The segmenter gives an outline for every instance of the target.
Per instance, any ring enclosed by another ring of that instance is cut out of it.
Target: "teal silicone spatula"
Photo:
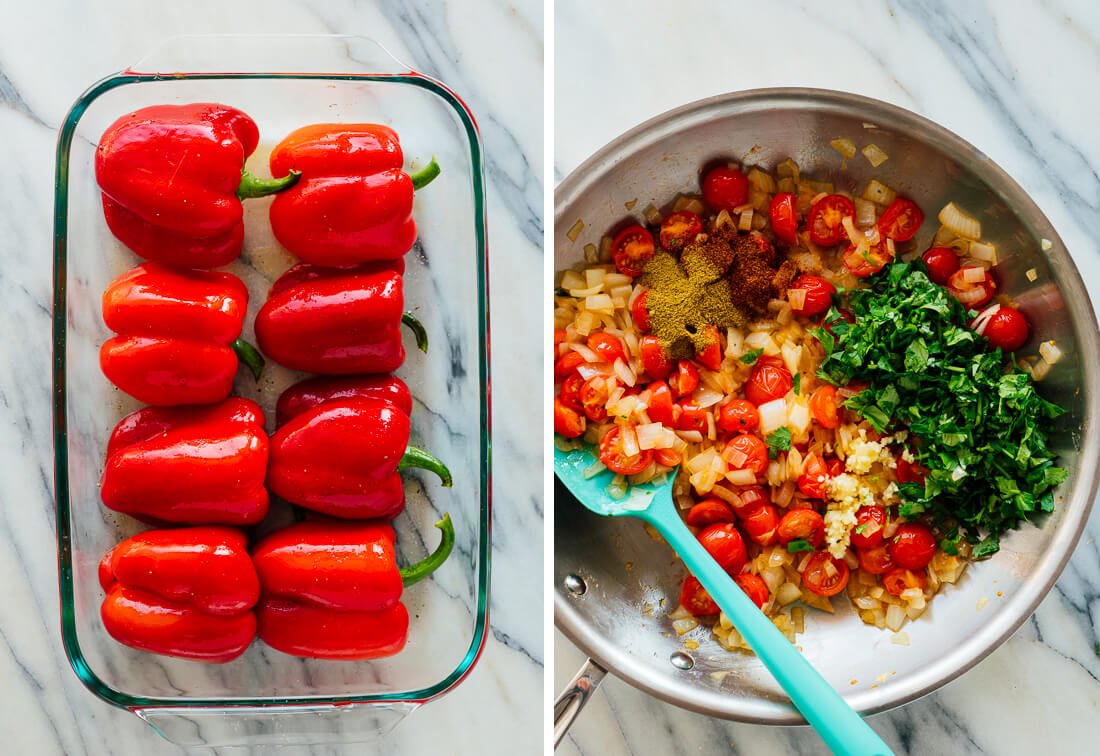
[[[588,479],[583,474],[595,460],[588,448],[565,452],[555,448],[555,471],[560,480],[585,507],[599,515],[637,517],[650,525],[661,534],[726,615],[789,696],[793,703],[834,753],[855,756],[892,756],[892,751],[826,681],[706,551],[680,518],[671,496],[672,478],[663,486],[631,486],[623,499],[614,499],[606,492],[614,474],[606,470]]]

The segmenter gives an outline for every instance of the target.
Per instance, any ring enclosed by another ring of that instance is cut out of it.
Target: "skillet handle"
[[[607,670],[595,661],[589,658],[563,692],[559,695],[554,705],[554,747],[557,747],[588,700],[596,690],[606,674]]]

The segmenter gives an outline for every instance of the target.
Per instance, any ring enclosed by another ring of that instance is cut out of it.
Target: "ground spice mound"
[[[713,325],[719,328],[740,327],[746,324],[751,316],[763,312],[772,296],[781,296],[798,270],[789,260],[779,263],[773,247],[764,237],[757,235],[742,235],[732,228],[722,228],[708,234],[700,234],[694,242],[686,246],[679,260],[666,251],[658,252],[645,267],[641,283],[649,289],[646,298],[651,330],[668,350],[673,358],[688,358],[710,346],[705,326]]]

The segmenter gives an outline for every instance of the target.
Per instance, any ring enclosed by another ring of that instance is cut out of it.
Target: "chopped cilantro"
[[[793,377],[792,387],[795,395],[800,395],[801,373],[796,373]]]
[[[766,442],[769,448],[769,458],[775,459],[779,451],[788,451],[791,447],[791,434],[789,428],[784,426],[769,434],[766,438]]]
[[[805,539],[793,539],[787,545],[787,549],[789,553],[811,552],[815,551],[814,547]]]
[[[757,350],[752,350],[746,353],[739,358],[742,363],[749,365],[753,365],[762,354],[764,349],[755,349]]]

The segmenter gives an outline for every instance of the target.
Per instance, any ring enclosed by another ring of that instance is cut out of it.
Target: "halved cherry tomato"
[[[586,362],[585,358],[578,352],[574,351],[569,351],[555,362],[554,375],[557,380],[563,380],[576,370],[578,367]]]
[[[554,334],[554,345],[553,354],[557,355],[560,344],[566,341],[567,335],[565,329],[555,329]]]
[[[948,247],[932,247],[925,251],[921,258],[928,270],[929,279],[940,285],[946,285],[951,276],[959,269],[959,258],[953,249]]]
[[[735,576],[735,581],[755,604],[762,610],[770,597],[770,593],[766,583],[760,576],[750,573],[742,573]]]
[[[723,357],[722,351],[720,334],[718,328],[713,325],[707,325],[704,330],[709,345],[701,352],[697,350],[695,354],[695,359],[701,364],[711,370],[716,371],[720,369]]]
[[[554,398],[554,432],[566,438],[575,438],[584,434],[586,429],[586,420],[580,413],[564,405],[559,398]]]
[[[927,470],[918,464],[912,462],[906,461],[903,457],[899,456],[896,463],[896,478],[899,483],[918,483],[923,485],[927,474]]]
[[[758,545],[769,546],[775,543],[779,519],[775,505],[764,504],[741,515],[743,528],[747,536]]]
[[[691,395],[695,391],[699,384],[699,374],[697,369],[691,361],[687,360],[678,360],[677,372],[668,379],[669,385],[676,397],[680,398]]]
[[[745,395],[749,401],[758,406],[777,399],[783,398],[793,387],[793,377],[783,361],[777,357],[760,356],[754,365],[745,388]]]
[[[653,460],[653,450],[641,450],[638,454],[631,456],[625,455],[621,434],[621,426],[615,425],[608,430],[600,440],[600,450],[599,459],[606,467],[616,474],[633,475],[643,471]]]
[[[620,231],[614,238],[612,245],[612,258],[617,269],[620,273],[633,277],[641,275],[645,266],[655,253],[655,245],[651,233],[643,226],[639,224],[634,224]]]
[[[834,246],[847,236],[842,223],[845,216],[854,218],[856,213],[854,203],[842,195],[833,194],[825,197],[811,207],[807,223],[811,240],[819,246]]]
[[[607,419],[608,414],[605,406],[610,396],[610,389],[607,379],[602,376],[594,376],[584,381],[580,389],[579,396],[585,415],[593,422],[601,422]]]
[[[678,251],[688,244],[690,244],[703,229],[701,218],[696,213],[686,210],[673,213],[663,219],[661,224],[659,237],[660,241],[660,246],[664,249],[672,251]]]
[[[876,225],[882,238],[890,238],[897,242],[906,242],[913,238],[923,223],[924,216],[918,205],[910,199],[898,196],[885,210]]]
[[[848,565],[842,560],[834,558],[827,551],[818,551],[811,556],[802,574],[802,581],[804,586],[813,593],[826,597],[830,597],[839,593],[846,587],[850,574]]]
[[[845,472],[845,463],[835,457],[829,457],[825,459],[827,471],[829,477],[835,477]]]
[[[834,386],[826,384],[815,390],[810,399],[810,408],[814,418],[818,424],[827,429],[837,429],[840,424],[836,390]]]
[[[883,507],[875,505],[861,507],[856,513],[856,522],[850,534],[850,542],[856,549],[872,549],[880,545],[883,539],[883,531],[886,521],[886,512]]]
[[[792,303],[792,311],[796,316],[811,317],[825,313],[832,306],[833,298],[837,290],[833,284],[821,277],[810,274],[801,274],[793,281],[787,291],[788,300],[792,299],[791,295],[792,291],[804,291],[803,304],[799,307],[795,307]]]
[[[1014,308],[1002,306],[988,319],[984,331],[984,336],[991,346],[1009,352],[1016,351],[1027,341],[1029,334],[1029,328],[1027,320],[1024,315]]]
[[[830,475],[825,461],[819,454],[812,453],[803,458],[802,471],[797,480],[797,485],[802,494],[810,498],[825,499],[827,492],[826,483]]]
[[[800,539],[805,540],[816,549],[821,547],[825,538],[825,525],[822,515],[811,509],[794,509],[785,513],[778,523],[777,536],[781,544],[785,546],[794,540]]]
[[[707,432],[707,421],[706,416],[707,410],[698,406],[695,402],[688,400],[682,400],[676,404],[680,408],[680,412],[677,422],[677,430]]]
[[[731,523],[735,522],[736,517],[733,511],[724,501],[714,498],[708,498],[697,503],[689,509],[685,522],[692,527],[705,527],[712,524],[722,522]]]
[[[747,553],[743,538],[735,525],[726,522],[707,525],[697,536],[700,543],[725,571],[731,574],[736,574],[740,572],[747,562]]]
[[[740,517],[744,518],[762,506],[769,505],[771,500],[764,488],[759,485],[743,486],[739,491],[739,495],[740,503],[733,505],[734,510]]]
[[[694,576],[688,576],[684,581],[680,597],[680,604],[686,608],[693,616],[704,616],[718,614],[720,610],[718,606]]]
[[[871,245],[866,251],[859,253],[854,245],[849,245],[842,257],[842,261],[847,269],[855,276],[859,278],[866,278],[880,271],[892,258],[884,244]]]
[[[559,393],[559,397],[564,405],[576,411],[583,411],[583,406],[580,397],[580,390],[585,381],[579,373],[575,372],[569,375],[562,383]]]
[[[748,433],[740,433],[728,441],[721,453],[722,458],[729,464],[732,470],[747,469],[758,475],[762,474],[767,468],[769,460],[768,448],[765,442],[758,436]]]
[[[647,388],[649,395],[647,402],[647,415],[652,422],[658,422],[670,428],[674,428],[677,420],[676,406],[673,401],[672,393],[668,385],[662,381],[653,381]]]
[[[754,404],[744,399],[733,399],[720,409],[716,422],[719,429],[728,432],[749,431],[758,427],[760,420],[759,412]]]
[[[859,564],[861,569],[871,574],[881,575],[896,567],[889,553],[887,543],[882,543],[874,548],[866,549],[857,549]]]
[[[973,269],[978,266],[964,266],[951,275],[947,283],[947,290],[968,309],[977,309],[985,306],[992,300],[997,286],[988,271],[984,271],[984,278],[977,282],[970,282],[965,279],[966,271]]]
[[[927,578],[925,572],[917,572],[901,567],[891,570],[882,576],[882,582],[886,591],[894,596],[900,597],[905,590],[916,588],[923,590],[927,582]]]
[[[898,566],[914,570],[924,569],[929,564],[935,553],[936,547],[936,540],[931,530],[924,523],[911,522],[901,524],[888,545],[890,555],[892,559]]]
[[[670,448],[655,449],[655,459],[657,463],[667,467],[677,467],[682,461],[682,453]]]
[[[725,210],[731,213],[737,208],[745,204],[748,196],[748,179],[740,170],[723,166],[710,169],[705,175],[702,181],[702,190],[704,201],[715,211]]]
[[[771,226],[776,238],[788,245],[795,245],[797,241],[797,203],[795,195],[789,192],[779,192],[773,198],[769,207],[769,215]]]
[[[646,335],[641,338],[639,344],[639,355],[642,366],[646,374],[653,379],[665,379],[671,371],[672,363],[664,347],[656,336]]]
[[[631,312],[634,323],[641,333],[648,333],[651,329],[647,304],[648,289],[640,293],[634,300],[631,306]]]
[[[591,334],[587,340],[587,346],[594,351],[608,363],[614,363],[616,359],[622,359],[625,363],[626,357],[621,341],[617,338],[602,331]]]

